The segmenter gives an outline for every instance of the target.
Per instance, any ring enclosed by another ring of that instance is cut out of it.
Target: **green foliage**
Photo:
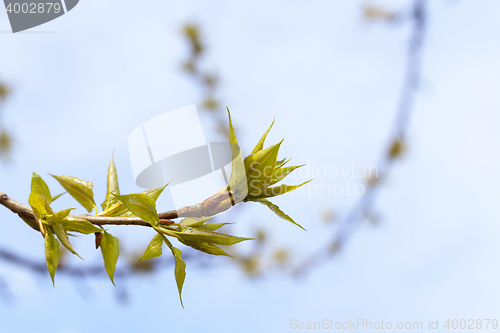
[[[276,167],[274,168],[278,169],[281,168],[291,160],[291,158],[287,160],[286,158],[285,158],[281,160],[276,162]]]
[[[301,184],[292,186],[288,185],[282,185],[274,187],[269,187],[265,188],[261,194],[253,196],[248,200],[251,200],[261,198],[267,198],[272,197],[279,196],[292,191],[306,184],[312,180],[310,180]]]
[[[76,255],[82,259],[76,252],[73,248],[68,238],[67,232],[63,228],[60,222],[67,217],[72,209],[66,209],[55,214],[47,217],[47,224],[51,226],[54,232],[61,243],[67,250]]]
[[[266,149],[257,151],[258,152],[252,154],[245,158],[245,165],[249,190],[249,196],[256,196],[261,194],[269,185],[271,180],[272,180],[277,158],[279,149],[282,142],[281,142]]]
[[[186,227],[181,227],[180,231],[173,231],[174,234],[178,236],[181,240],[193,243],[203,243],[225,245],[233,245],[246,240],[251,240],[252,238],[237,237],[225,234],[202,229],[198,228]]]
[[[202,225],[207,221],[209,220],[209,217],[196,218],[188,217],[189,218],[184,218],[179,224],[182,226],[186,227],[190,226],[191,227],[197,227]]]
[[[167,238],[161,234],[160,234],[164,241],[171,250],[174,257],[175,263],[174,274],[178,290],[180,301],[183,308],[184,306],[182,300],[182,290],[185,279],[185,274],[186,276],[185,269],[186,265],[182,258],[182,253],[179,249],[175,248]]]
[[[39,220],[41,219],[48,214],[53,214],[53,212],[51,208],[45,199],[44,199],[33,187],[28,200],[28,201],[33,210],[35,217]]]
[[[119,239],[106,232],[103,232],[103,237],[100,246],[104,262],[104,265],[109,277],[114,286],[114,274],[120,251],[119,250]]]
[[[158,257],[162,255],[162,249],[161,247],[163,243],[163,239],[161,234],[157,234],[152,240],[149,244],[141,258],[140,257],[139,261],[153,258]]]
[[[198,227],[201,229],[210,231],[214,231],[220,228],[225,225],[231,224],[235,224],[233,223],[216,223],[214,224],[205,224]]]
[[[286,220],[296,225],[302,229],[305,230],[302,226],[297,223],[290,217],[280,210],[280,208],[276,205],[265,199],[253,199],[252,201],[258,202],[262,204],[267,206],[269,208],[277,215],[281,218]]]
[[[238,237],[212,231],[231,223],[204,224],[209,218],[198,219],[192,218],[186,218],[180,222],[178,226],[174,227],[170,226],[160,226],[156,228],[157,231],[168,236],[177,237],[179,241],[185,245],[205,253],[213,255],[220,255],[229,256],[226,252],[214,244],[225,245],[233,245],[242,241],[251,240],[251,238]]]
[[[184,306],[182,300],[182,290],[185,279],[186,274],[185,271],[186,265],[182,258],[182,251],[172,246],[170,242],[165,238],[166,243],[168,244],[172,251],[172,253],[175,259],[175,264],[174,273],[177,286],[179,294],[180,301],[183,308],[184,308]]]
[[[276,187],[269,187],[281,181],[293,171],[304,165],[282,168],[289,160],[284,159],[280,160],[277,159],[280,147],[283,141],[264,149],[264,143],[266,138],[274,123],[274,121],[261,138],[250,155],[246,157],[244,161],[245,165],[248,188],[248,195],[244,201],[254,201],[254,199],[259,199],[272,197],[281,195],[294,190],[307,183],[307,181],[299,185],[292,186],[288,185],[283,185]]]
[[[130,210],[131,213],[154,226],[159,225],[159,220],[156,209],[155,200],[149,196],[145,194],[116,195],[113,194],[126,208]]]
[[[58,240],[55,238],[50,230],[47,231],[45,238],[45,256],[48,270],[52,280],[54,288],[55,284],[54,277],[58,264],[60,255],[59,244]]]
[[[242,154],[236,136],[234,128],[232,124],[231,116],[229,110],[227,108],[229,120],[229,141],[232,153],[232,167],[231,174],[229,182],[229,188],[231,189],[232,197],[234,203],[238,203],[242,201],[246,197],[247,193],[247,185],[245,180],[246,172],[244,166]]]
[[[105,199],[101,206],[103,210],[107,209],[117,202],[116,198],[110,194],[118,195],[120,194],[117,174],[115,164],[112,156],[108,169],[107,186],[107,190]]]
[[[186,265],[182,258],[182,251],[174,246],[167,237],[175,238],[184,245],[210,255],[230,256],[219,245],[230,246],[253,238],[240,237],[215,231],[230,223],[207,223],[212,215],[223,211],[242,201],[254,201],[265,205],[281,218],[303,228],[266,198],[284,194],[304,185],[288,185],[270,186],[279,182],[300,166],[283,167],[290,159],[278,160],[279,149],[283,141],[264,149],[265,140],[274,122],[261,138],[250,155],[243,159],[228,109],[229,121],[229,142],[232,150],[233,166],[228,188],[223,189],[197,207],[202,207],[200,215],[208,215],[203,217],[188,217],[179,222],[167,221],[160,221],[156,208],[156,201],[167,185],[135,194],[120,195],[118,178],[113,158],[111,159],[107,174],[107,186],[105,198],[101,205],[103,211],[98,213],[93,194],[93,183],[73,177],[52,175],[64,188],[75,199],[90,213],[94,208],[98,216],[111,217],[137,217],[148,223],[158,233],[151,241],[139,261],[155,258],[162,255],[162,244],[167,244],[175,260],[174,274],[181,304]],[[59,244],[63,245],[70,252],[78,256],[69,240],[69,233],[84,234],[96,234],[96,248],[101,248],[105,269],[113,283],[120,251],[118,238],[114,237],[99,225],[96,226],[82,216],[70,215],[71,208],[54,213],[50,204],[64,193],[53,197],[45,181],[37,174],[33,172],[29,202],[36,220],[21,216],[26,223],[35,230],[40,231],[45,238],[45,253],[48,269],[53,282],[59,259]],[[230,199],[226,198],[229,189]]]
[[[274,119],[273,122],[260,139],[250,155],[247,156],[244,160],[247,181],[245,185],[248,187],[248,194],[243,201],[253,201],[261,203],[269,207],[278,216],[296,225],[305,230],[304,228],[297,223],[290,217],[280,210],[279,207],[265,199],[267,198],[281,195],[292,191],[306,184],[307,182],[297,185],[292,186],[288,185],[282,185],[274,187],[269,187],[282,180],[292,172],[303,165],[297,166],[284,167],[290,160],[285,158],[281,160],[277,159],[280,147],[283,141],[264,149],[264,143],[274,123]],[[235,154],[240,151],[229,115],[229,128],[230,134],[229,139],[233,153],[233,162]],[[230,190],[234,189],[230,182]],[[234,169],[234,161],[233,163],[233,171]]]
[[[215,255],[222,255],[232,257],[228,254],[223,250],[215,245],[208,243],[195,241],[195,242],[188,241],[184,239],[180,238],[179,241],[180,242],[187,246],[191,247],[197,250],[208,254]]]
[[[51,204],[53,200],[49,189],[47,185],[43,179],[37,174],[33,172],[32,179],[32,186],[34,191],[42,196],[45,201],[50,205]]]
[[[269,183],[269,185],[273,185],[279,182],[296,169],[300,168],[301,167],[305,165],[301,165],[299,166],[292,166],[283,168],[279,167],[275,168],[273,172],[272,177]]]
[[[86,220],[76,218],[69,216],[60,221],[60,223],[63,229],[67,231],[81,233],[86,235],[88,234],[101,232],[103,230],[99,228],[98,228],[91,223]]]
[[[97,213],[97,206],[94,201],[93,188],[93,183],[81,180],[75,177],[65,176],[60,176],[52,175],[65,189],[70,195],[74,198],[90,213],[91,213],[94,207]]]
[[[254,154],[262,150],[263,150],[263,146],[266,138],[272,127],[274,125],[275,119],[273,119],[273,121],[270,126],[260,139],[255,147],[251,153],[252,154]]]
[[[116,199],[117,202],[98,215],[116,217],[114,216],[131,217],[138,217],[132,213],[120,200]],[[155,202],[168,184],[167,185],[157,188],[144,191],[140,193],[148,196],[152,198]]]
[[[66,193],[68,192],[64,192],[62,193],[57,195],[53,197],[52,198],[52,202],[56,200]]]

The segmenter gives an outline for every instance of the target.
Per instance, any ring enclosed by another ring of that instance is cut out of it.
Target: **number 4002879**
[[[36,14],[38,13],[42,14],[43,13],[59,13],[61,10],[61,5],[58,3],[16,3],[14,4],[10,3],[6,8],[6,10],[9,14],[12,13]]]
[[[497,319],[476,319],[478,320],[470,319],[466,320],[465,318],[460,320],[456,319],[449,319],[445,322],[444,327],[448,329],[498,329],[499,325]]]

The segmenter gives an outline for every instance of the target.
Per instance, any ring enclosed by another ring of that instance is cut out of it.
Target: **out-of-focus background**
[[[6,12],[0,9],[0,81],[11,89],[1,106],[0,128],[12,138],[12,148],[0,164],[0,191],[26,204],[33,170],[43,176],[55,194],[64,191],[47,173],[75,176],[93,182],[98,202],[104,199],[107,168],[113,149],[122,193],[140,192],[134,182],[127,150],[127,136],[137,125],[165,112],[194,103],[198,105],[207,139],[221,139],[226,118],[222,107],[229,106],[243,151],[247,155],[273,119],[277,120],[267,140],[272,144],[284,138],[282,157],[292,157],[295,165],[307,163],[308,167],[296,172],[287,183],[296,184],[314,178],[302,191],[273,200],[306,229],[307,233],[277,217],[262,205],[245,204],[216,218],[220,221],[237,223],[230,231],[241,236],[258,236],[265,251],[256,250],[256,243],[236,244],[237,258],[189,259],[183,295],[185,310],[180,306],[171,265],[159,266],[117,280],[117,288],[103,275],[83,277],[57,273],[55,290],[48,275],[8,260],[0,259],[0,332],[133,332],[153,330],[175,332],[293,332],[292,320],[299,322],[366,320],[374,322],[422,322],[425,330],[429,322],[438,320],[441,330],[447,319],[499,319],[500,273],[499,217],[500,109],[500,7],[497,1],[284,1],[164,1],[148,2],[83,0],[73,10],[58,19],[22,33],[11,34]],[[44,263],[43,239],[7,209],[0,206],[0,248],[32,262]],[[123,246],[118,268],[122,268],[146,247],[154,232],[141,227],[110,227]],[[67,257],[65,264],[84,269],[103,265],[100,252],[94,249],[92,236],[72,241],[85,262]],[[205,48],[198,60],[196,73],[185,70],[192,53],[187,27],[196,27]],[[355,228],[343,228],[366,194],[370,194],[369,209],[356,215]],[[383,177],[373,185],[356,171],[378,167]],[[157,203],[159,212],[173,208],[168,188]],[[398,114],[412,115],[400,143]],[[67,194],[54,204],[56,209],[78,205]],[[420,78],[418,89],[407,94],[407,76]],[[215,87],[207,85],[200,73],[212,73],[219,78]],[[211,96],[221,105],[203,104]],[[414,14],[417,2],[424,15]]]

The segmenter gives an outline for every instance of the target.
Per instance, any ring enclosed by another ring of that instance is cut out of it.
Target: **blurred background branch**
[[[295,269],[295,274],[301,275],[306,273],[314,267],[325,263],[333,256],[339,253],[355,232],[365,221],[373,221],[377,219],[375,209],[377,197],[389,176],[394,164],[402,158],[407,149],[407,133],[411,117],[415,104],[415,100],[421,79],[421,71],[427,22],[427,0],[415,0],[410,3],[409,11],[406,7],[396,13],[371,4],[366,5],[364,12],[365,19],[371,21],[380,21],[390,25],[406,23],[411,26],[407,49],[406,69],[396,110],[394,121],[389,138],[387,147],[381,152],[377,165],[378,173],[377,177],[373,177],[366,180],[366,191],[358,200],[348,212],[336,231],[332,240],[318,251],[311,255]],[[325,219],[333,219],[333,213],[325,212],[330,215]]]
[[[6,161],[8,158],[12,148],[13,140],[2,121],[2,114],[4,110],[4,106],[8,97],[9,97],[11,91],[8,85],[4,82],[0,82],[0,159]]]
[[[212,119],[216,124],[216,131],[221,134],[224,138],[228,136],[228,129],[226,116],[225,109],[226,105],[218,98],[219,76],[215,71],[211,71],[204,69],[203,65],[206,55],[207,47],[203,37],[203,34],[199,25],[195,23],[186,23],[182,28],[182,34],[188,47],[189,53],[186,60],[182,62],[182,66],[183,70],[193,81],[197,85],[201,92],[201,102],[196,104],[201,105],[201,109],[210,113]]]

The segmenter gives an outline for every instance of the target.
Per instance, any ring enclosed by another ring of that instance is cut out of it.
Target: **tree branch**
[[[165,212],[157,214],[160,220],[160,224],[167,225],[171,225],[175,223],[172,219],[184,217],[205,217],[212,216],[230,209],[235,203],[227,200],[228,195],[230,196],[231,192],[220,191],[200,203],[192,206],[186,206],[179,209]],[[137,217],[106,216],[81,214],[71,214],[70,217],[86,220],[95,225],[133,225],[150,227],[150,224]],[[36,219],[32,209],[28,206],[20,203],[10,198],[4,193],[0,191],[0,204],[10,209],[13,213],[17,214],[22,218],[35,221]]]
[[[150,224],[137,217],[119,217],[97,216],[82,214],[78,214],[74,215],[68,215],[71,217],[86,220],[95,225],[133,225],[150,227]],[[4,193],[0,191],[0,204],[4,206],[19,216],[32,220],[36,220],[33,211],[30,207],[20,203],[10,198]],[[171,211],[159,214],[160,215],[160,224],[167,225],[171,225],[176,223],[169,218],[178,218],[177,211]],[[190,210],[185,207],[180,210],[188,212]]]

